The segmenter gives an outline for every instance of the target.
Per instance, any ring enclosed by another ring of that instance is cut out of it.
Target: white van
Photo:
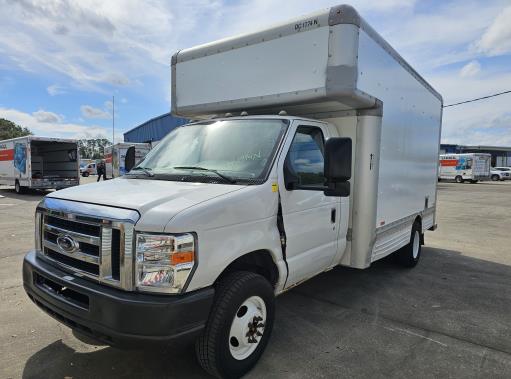
[[[91,175],[97,175],[97,173],[96,162],[92,162],[87,164],[80,168],[80,173],[83,177],[87,177]]]
[[[0,141],[0,184],[14,186],[17,193],[21,193],[26,189],[61,189],[79,185],[79,173],[78,148],[76,140],[31,136],[26,136],[7,140]]]
[[[133,169],[134,153],[126,157],[127,174],[116,179],[66,190],[47,196],[37,207],[35,249],[26,255],[23,266],[24,286],[31,300],[61,322],[106,344],[139,346],[188,337],[196,339],[197,358],[204,369],[218,377],[241,377],[257,362],[269,341],[276,313],[274,297],[337,265],[363,269],[391,253],[403,267],[413,268],[420,260],[425,231],[436,227],[437,176],[442,107],[442,97],[350,7],[344,4],[253,33],[179,51],[172,59],[172,112],[199,121],[174,129]]]
[[[483,153],[467,153],[463,154],[441,154],[439,160],[439,172],[438,176],[439,180],[453,180],[460,184],[467,180],[473,183],[490,179],[490,173],[491,155]]]

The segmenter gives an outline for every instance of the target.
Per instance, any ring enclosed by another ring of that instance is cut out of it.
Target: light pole
[[[113,95],[112,97],[112,145],[114,145],[115,131],[115,99]]]

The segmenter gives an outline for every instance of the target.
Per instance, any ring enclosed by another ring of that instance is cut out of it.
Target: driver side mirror
[[[134,146],[130,146],[127,150],[126,152],[125,159],[125,168],[126,172],[129,172],[135,165],[135,148]]]
[[[328,139],[325,144],[325,152],[324,175],[326,179],[326,183],[328,188],[323,191],[326,196],[334,196],[347,197],[350,193],[350,185],[349,180],[351,177],[352,155],[352,142],[351,138],[339,138],[338,137]]]

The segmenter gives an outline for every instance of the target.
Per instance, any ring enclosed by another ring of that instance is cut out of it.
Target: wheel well
[[[272,285],[274,288],[278,281],[279,275],[278,269],[269,251],[263,250],[259,250],[244,255],[231,262],[218,277],[215,283],[217,282],[227,274],[236,271],[247,271],[259,274],[266,278]]]

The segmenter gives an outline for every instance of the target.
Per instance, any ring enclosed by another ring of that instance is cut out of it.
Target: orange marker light
[[[194,259],[194,252],[190,251],[186,252],[179,252],[171,254],[171,264],[174,265],[182,264],[187,263],[193,263]]]

